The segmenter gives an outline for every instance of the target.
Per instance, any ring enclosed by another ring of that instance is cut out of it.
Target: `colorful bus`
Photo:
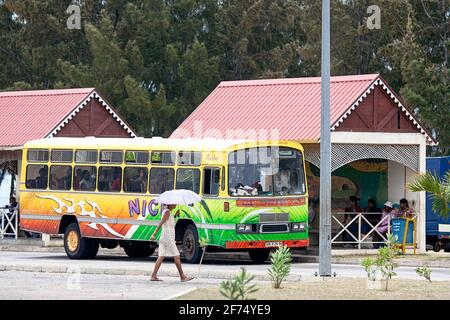
[[[160,219],[159,205],[155,201],[158,195],[167,190],[178,189],[192,190],[202,196],[202,202],[193,205],[177,207],[176,240],[186,261],[190,263],[198,263],[201,255],[200,239],[207,243],[208,251],[220,250],[247,251],[252,261],[259,262],[266,260],[271,249],[283,245],[300,248],[308,246],[308,198],[302,145],[291,141],[250,141],[143,138],[130,139],[85,137],[87,138],[55,138],[32,141],[24,144],[19,198],[20,206],[20,227],[25,230],[48,234],[64,234],[64,246],[68,257],[75,259],[95,258],[100,246],[107,249],[121,246],[129,257],[147,257],[153,254],[157,243],[149,240]]]

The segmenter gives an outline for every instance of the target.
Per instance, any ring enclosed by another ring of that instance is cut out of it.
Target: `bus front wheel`
[[[99,244],[97,240],[88,238],[82,237],[77,223],[73,222],[68,225],[65,230],[64,237],[64,245],[65,251],[68,257],[72,259],[87,259],[94,258],[97,253],[99,248]]]
[[[251,260],[255,263],[263,263],[269,258],[270,250],[271,249],[253,249],[248,251],[249,256]]]
[[[187,263],[196,264],[200,262],[202,251],[199,244],[199,239],[197,229],[192,225],[188,225],[184,231],[182,242],[183,255]]]

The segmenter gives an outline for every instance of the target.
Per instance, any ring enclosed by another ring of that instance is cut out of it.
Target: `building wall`
[[[56,135],[56,137],[83,137],[87,136],[106,137],[130,137],[129,133],[125,130],[101,104],[97,99],[91,99],[86,106],[69,121]]]
[[[374,89],[360,104],[346,119],[340,126],[336,128],[336,131],[371,132],[392,132],[413,133],[417,132],[417,129],[395,103],[380,86],[376,86]]]

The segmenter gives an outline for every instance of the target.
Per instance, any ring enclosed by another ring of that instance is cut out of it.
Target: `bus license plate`
[[[266,242],[265,245],[267,247],[279,247],[283,245],[283,243],[281,242]]]

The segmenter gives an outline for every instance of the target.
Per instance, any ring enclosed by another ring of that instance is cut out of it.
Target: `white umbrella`
[[[156,200],[157,203],[169,205],[187,205],[202,201],[202,198],[197,194],[192,191],[183,189],[173,190],[167,191],[161,194]]]

